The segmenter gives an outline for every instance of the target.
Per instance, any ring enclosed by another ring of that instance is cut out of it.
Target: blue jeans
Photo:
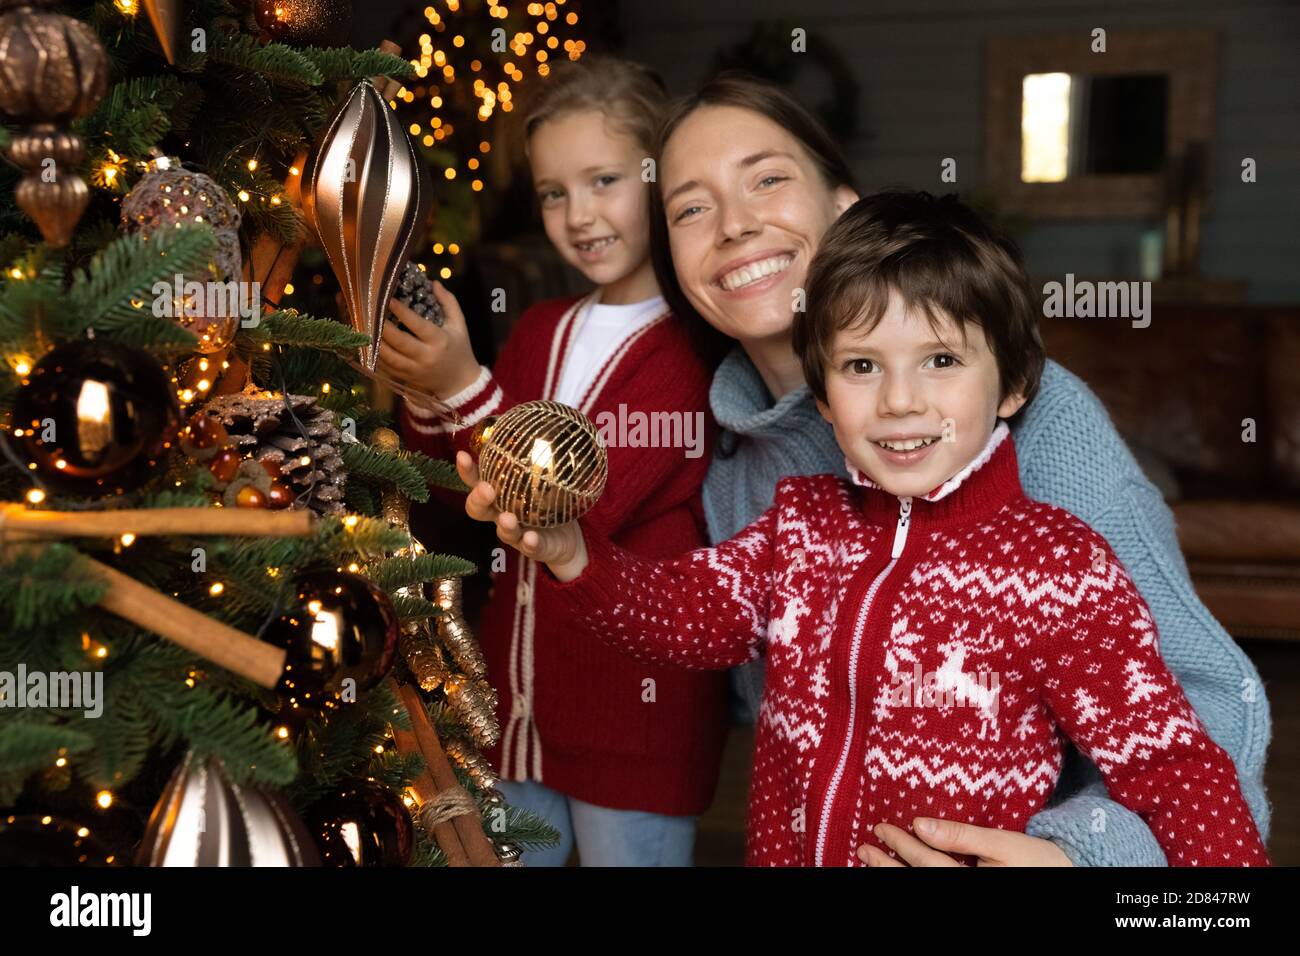
[[[695,816],[672,816],[647,812],[600,807],[568,796],[534,781],[501,781],[496,782],[508,804],[532,811],[560,831],[561,839],[557,846],[539,850],[525,850],[522,855],[523,865],[531,867],[564,867],[576,840],[581,866],[692,866],[696,821]]]

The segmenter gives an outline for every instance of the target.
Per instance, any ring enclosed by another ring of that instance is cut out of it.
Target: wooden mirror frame
[[[1026,183],[1021,181],[1021,113],[1023,76],[1035,73],[1060,72],[1105,75],[1163,73],[1169,76],[1168,116],[1166,126],[1166,163],[1177,162],[1190,142],[1212,140],[1217,89],[1218,34],[1210,29],[1106,29],[1106,53],[1093,53],[1091,31],[1007,35],[990,38],[986,49],[985,182],[1000,211],[1035,219],[1159,218],[1164,209],[1164,171],[1148,174],[1082,175],[1054,183]]]

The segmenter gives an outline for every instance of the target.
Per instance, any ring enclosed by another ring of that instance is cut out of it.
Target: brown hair
[[[938,199],[929,193],[889,189],[858,200],[828,229],[810,265],[806,283],[806,310],[795,314],[792,344],[802,363],[805,378],[815,398],[826,402],[825,376],[837,332],[852,328],[872,329],[886,312],[891,291],[897,291],[909,307],[922,307],[932,326],[938,325],[937,309],[947,313],[965,331],[967,322],[981,326],[997,362],[1002,399],[1018,392],[1030,400],[1038,389],[1046,357],[1038,325],[1038,310],[1019,248],[951,194]]]
[[[711,106],[730,106],[748,110],[767,118],[786,131],[802,145],[830,190],[843,185],[854,188],[853,174],[835,140],[813,114],[781,87],[741,70],[727,70],[706,81],[697,91],[676,100],[665,115],[655,138],[653,151],[657,161],[661,161],[666,144],[681,124],[699,108]],[[687,325],[705,358],[716,361],[731,346],[731,340],[708,324],[696,311],[681,289],[673,264],[661,188],[657,177],[651,185],[651,256],[658,283],[668,305]]]
[[[545,82],[538,84],[524,121],[525,147],[538,127],[547,121],[570,113],[588,110],[600,111],[648,152],[652,148],[656,129],[667,98],[667,88],[657,73],[639,63],[595,54],[576,61],[564,61],[555,67]]]

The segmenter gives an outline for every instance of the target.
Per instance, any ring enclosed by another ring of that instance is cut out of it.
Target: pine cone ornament
[[[402,622],[399,640],[399,650],[421,689],[425,691],[434,691],[455,676],[447,662],[442,648],[433,641],[423,620]]]
[[[344,494],[346,476],[340,451],[341,437],[332,412],[319,406],[314,397],[255,391],[216,397],[207,403],[203,411],[225,426],[232,446],[245,457],[249,454],[260,463],[277,467],[281,480],[288,484],[298,500],[320,514],[341,515],[345,513]]]
[[[468,741],[456,736],[450,736],[443,743],[445,753],[452,763],[465,771],[479,790],[493,788],[498,779],[488,760]]]
[[[413,262],[408,261],[392,296],[422,317],[442,326],[445,320],[442,310],[435,297],[432,280],[428,277],[427,272]]]
[[[486,680],[459,675],[455,675],[443,681],[443,688],[446,699],[469,732],[478,746],[488,749],[496,744],[500,735],[500,726],[496,714],[499,703],[498,693]]]

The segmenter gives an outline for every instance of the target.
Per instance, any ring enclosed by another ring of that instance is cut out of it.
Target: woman
[[[731,538],[770,505],[777,479],[793,474],[844,473],[844,459],[810,395],[791,344],[792,310],[800,308],[807,267],[827,226],[858,197],[848,165],[831,138],[803,108],[779,88],[740,74],[724,74],[674,106],[659,130],[658,214],[652,220],[653,252],[661,289],[676,314],[696,321],[702,348],[716,349],[722,336],[735,341],[714,376],[709,400],[722,431],[703,489],[710,541]],[[1240,688],[1260,685],[1255,667],[1197,599],[1178,548],[1171,512],[1135,462],[1095,396],[1079,379],[1049,360],[1037,399],[1014,425],[1023,485],[1030,496],[1068,509],[1104,535],[1129,571],[1156,617],[1162,653],[1212,737],[1232,756],[1261,835],[1267,840],[1269,809],[1261,781],[1271,722],[1264,694],[1243,694]],[[976,855],[983,865],[1167,865],[1153,834],[1137,816],[1109,799],[1095,767],[1073,751],[1051,805],[1031,819],[1024,835],[938,820],[930,831],[918,820],[913,833],[882,823],[877,835],[911,865],[958,865],[949,853]],[[738,671],[737,687],[756,712],[762,688],[761,661]],[[871,865],[904,865],[869,847],[862,860]]]

